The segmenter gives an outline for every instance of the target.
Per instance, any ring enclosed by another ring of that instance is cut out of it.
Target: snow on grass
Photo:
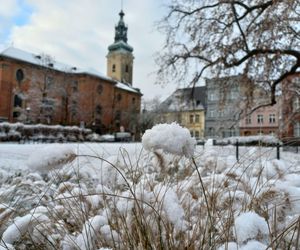
[[[151,143],[163,151],[154,152],[143,150],[142,145],[138,143],[120,144],[39,144],[0,144],[0,248],[12,247],[19,249],[35,248],[40,249],[143,249],[150,245],[155,249],[210,249],[212,245],[214,249],[266,249],[278,235],[282,235],[273,248],[284,249],[288,246],[296,248],[297,243],[300,188],[300,155],[286,152],[281,152],[281,160],[276,160],[276,148],[240,147],[240,159],[236,162],[234,146],[219,147],[208,143],[204,146],[196,147],[192,154],[202,177],[208,203],[205,202],[204,196],[195,167],[188,158],[181,157],[184,150],[177,145],[173,147],[170,142],[164,146]],[[74,151],[77,156],[73,161],[65,161]]]
[[[54,144],[52,145],[42,146],[31,154],[28,159],[27,162],[27,166],[31,169],[38,172],[43,173],[47,173],[52,170],[57,169],[66,164],[74,159],[76,155],[72,147],[66,144],[64,144],[58,145]]]
[[[239,215],[235,220],[235,229],[237,240],[240,244],[255,239],[260,239],[266,241],[267,241],[267,238],[269,231],[267,223],[264,218],[263,218],[254,212],[247,212]]]
[[[169,153],[181,156],[189,157],[193,156],[196,143],[196,139],[192,138],[188,129],[182,127],[178,124],[174,122],[170,124],[160,124],[156,125],[151,129],[146,130],[146,131],[142,138],[142,142],[145,149],[150,151],[154,151],[158,149],[162,149],[165,153]]]

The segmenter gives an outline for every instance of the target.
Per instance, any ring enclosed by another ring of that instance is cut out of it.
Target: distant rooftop
[[[51,55],[49,60],[46,59],[48,55],[44,54],[37,54],[31,53],[14,47],[10,47],[0,52],[0,56],[13,59],[20,61],[29,63],[35,65],[51,68],[58,71],[67,73],[78,74],[84,74],[92,76],[109,81],[115,83],[117,88],[123,89],[132,92],[139,93],[141,92],[137,89],[124,83],[119,82],[111,78],[92,68],[85,69],[70,65],[59,62],[55,60],[51,60]]]
[[[178,89],[161,104],[161,108],[165,111],[171,111],[169,112],[179,111],[200,110],[201,110],[205,109],[206,105],[206,89],[205,85],[200,87],[188,88]]]

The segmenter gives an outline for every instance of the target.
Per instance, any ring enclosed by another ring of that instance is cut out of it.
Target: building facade
[[[190,88],[178,89],[170,96],[160,105],[160,113],[157,117],[156,123],[167,123],[176,122],[181,125],[189,129],[191,135],[197,139],[203,138],[205,129],[205,116],[206,94],[206,87],[196,87],[194,88]]]
[[[115,41],[109,48],[109,52],[107,57],[108,75],[104,75],[95,70],[86,70],[57,62],[47,55],[37,55],[14,48],[9,48],[0,53],[0,121],[38,123],[72,125],[84,125],[93,129],[100,133],[119,131],[121,126],[126,131],[138,134],[137,122],[140,109],[142,95],[139,89],[132,87],[133,60],[132,49],[127,43],[127,28],[124,23],[124,14],[121,10],[119,23],[115,28]]]
[[[232,77],[216,78],[210,79],[206,79],[207,95],[207,107],[205,123],[205,135],[212,138],[223,137],[238,136],[240,132],[239,129],[239,116],[241,112],[242,107],[242,103],[244,99],[244,90],[242,86],[246,85],[245,80],[242,76],[230,76]]]
[[[276,105],[263,107],[257,109],[253,112],[246,116],[241,119],[239,123],[240,135],[244,136],[259,135],[273,135],[280,136],[279,129],[279,125],[281,122],[281,98],[277,96],[277,101]]]

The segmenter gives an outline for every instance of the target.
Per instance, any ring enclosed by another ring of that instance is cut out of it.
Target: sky
[[[118,23],[121,6],[121,0],[6,0],[0,0],[0,51],[10,46],[34,53],[43,53],[51,55],[55,61],[69,64],[76,67],[93,68],[106,75],[106,56],[108,52],[107,47],[114,41],[114,26]],[[154,56],[162,47],[165,37],[155,29],[155,23],[163,17],[167,10],[164,4],[167,0],[124,0],[123,7],[125,14],[125,22],[128,26],[128,42],[134,49],[134,55],[133,86],[141,89],[146,101],[159,96],[162,101],[176,89],[176,85],[170,84],[163,86],[154,83],[156,79],[154,71],[158,69],[154,61]]]

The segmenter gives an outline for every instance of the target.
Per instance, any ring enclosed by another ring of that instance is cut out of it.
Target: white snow
[[[201,249],[203,226],[209,226],[204,196],[195,167],[188,158],[182,157],[182,149],[177,149],[179,143],[182,148],[185,144],[175,136],[184,139],[189,138],[183,128],[172,129],[173,124],[158,130],[161,142],[157,138],[159,148],[150,150],[159,150],[157,154],[145,151],[141,143],[120,143],[38,144],[19,144],[5,143],[0,144],[0,249],[4,247],[4,242],[13,249],[26,249],[26,244],[32,243],[51,248],[50,242],[58,249],[72,250],[92,246],[92,249],[111,248],[124,248],[123,240],[137,229],[136,217],[139,213],[136,197],[144,214],[143,223],[152,228],[154,236],[161,234],[163,242],[168,236],[175,245],[180,245],[183,239],[194,239],[195,249]],[[277,232],[282,232],[298,219],[300,211],[300,155],[281,151],[281,159],[276,161],[276,149],[261,147],[240,147],[240,161],[235,160],[235,146],[213,146],[210,142],[202,146],[197,146],[193,151],[194,158],[202,177],[204,186],[210,201],[216,206],[214,235],[219,238],[215,249],[243,250],[264,249],[270,244],[272,237],[268,229],[266,217],[272,230],[277,225]],[[168,139],[164,132],[176,131],[176,135],[164,146],[162,141]],[[229,230],[229,242],[219,240],[224,238],[224,230]],[[75,151],[78,156],[72,163],[67,160]],[[290,241],[292,236],[287,234],[283,240]],[[158,214],[161,222],[161,228],[157,228]],[[157,165],[159,161],[163,162],[164,170]],[[158,135],[152,131],[150,141]],[[275,205],[277,210],[276,224],[274,220]],[[63,171],[47,172],[59,169]]]
[[[156,125],[151,129],[146,130],[146,131],[142,138],[142,143],[145,149],[150,151],[154,151],[160,149],[164,151],[162,152],[174,154],[176,155],[189,157],[193,156],[196,143],[196,139],[192,138],[188,129],[182,127],[174,122],[170,124],[160,124]]]
[[[56,145],[58,144],[54,144],[52,145],[43,146],[39,149],[38,149],[30,155],[27,161],[27,164],[28,168],[41,173],[48,173],[49,171],[61,168],[64,164],[66,164],[74,159],[76,155],[73,149],[73,148],[66,144]]]
[[[269,231],[267,223],[264,218],[263,218],[254,212],[247,212],[239,215],[235,220],[235,231],[237,239],[239,243],[239,244],[258,238],[262,238],[266,240],[268,235]]]

